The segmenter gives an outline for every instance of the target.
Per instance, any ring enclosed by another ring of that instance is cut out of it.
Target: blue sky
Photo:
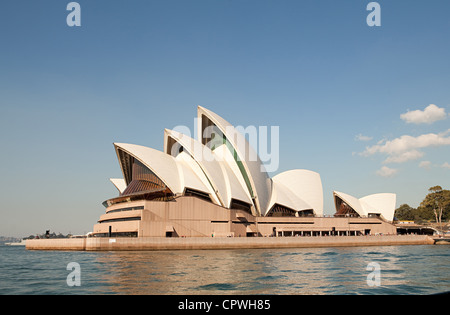
[[[108,179],[121,176],[112,143],[121,142],[140,144],[159,149],[163,148],[163,129],[183,125],[192,127],[197,104],[209,108],[235,125],[280,126],[280,172],[298,167],[320,172],[324,190],[325,213],[333,214],[332,190],[337,190],[360,197],[377,192],[397,192],[397,206],[404,203],[417,207],[430,186],[438,185],[450,189],[450,151],[447,141],[450,135],[450,33],[450,4],[447,0],[421,1],[378,1],[381,7],[381,27],[369,27],[366,23],[368,0],[271,1],[258,0],[160,1],[78,1],[81,7],[81,27],[69,27],[66,23],[68,1],[3,0],[0,5],[0,116],[1,166],[0,235],[24,236],[43,232],[47,229],[57,232],[88,233],[104,210],[101,202],[118,194]],[[422,117],[430,103],[445,113],[424,123],[402,119],[400,115],[417,110]],[[380,176],[383,167],[392,176]]]

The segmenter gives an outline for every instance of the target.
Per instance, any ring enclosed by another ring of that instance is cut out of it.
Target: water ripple
[[[22,247],[10,247],[0,246],[0,294],[217,294],[418,294],[432,294],[450,291],[450,254],[447,246],[419,246],[356,247],[335,248],[228,250],[138,252],[83,252],[27,251]],[[81,287],[68,287],[66,280],[69,272],[66,267],[69,262],[79,262],[81,269]],[[377,262],[380,267],[380,287],[370,287],[367,283],[367,277],[371,271],[366,269],[370,262]]]

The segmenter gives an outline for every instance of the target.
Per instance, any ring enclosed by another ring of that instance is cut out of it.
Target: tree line
[[[416,223],[427,222],[431,222],[433,221],[439,223],[450,220],[450,190],[446,190],[439,186],[434,186],[429,188],[429,192],[417,208],[413,208],[407,204],[403,204],[395,210],[395,214],[394,217],[398,220],[402,220],[415,221]]]

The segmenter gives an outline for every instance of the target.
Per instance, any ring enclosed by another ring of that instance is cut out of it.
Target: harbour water
[[[217,294],[221,295],[264,294],[290,295],[295,294],[432,294],[450,291],[450,245],[409,245],[407,246],[382,246],[360,247],[233,250],[159,251],[136,252],[30,251],[22,247],[0,246],[0,294],[193,294]],[[78,264],[79,286],[69,286],[67,280],[75,269],[66,268],[71,261]],[[367,280],[375,279],[374,269],[370,268],[374,264],[379,266],[378,285]]]

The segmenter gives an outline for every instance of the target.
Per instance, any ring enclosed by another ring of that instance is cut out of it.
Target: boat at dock
[[[450,244],[450,235],[446,234],[447,235],[441,235],[433,238],[435,242],[435,244],[439,245],[441,244],[445,245],[446,244]]]
[[[23,239],[19,242],[15,242],[5,243],[5,245],[10,246],[25,246],[26,244],[26,240]]]

